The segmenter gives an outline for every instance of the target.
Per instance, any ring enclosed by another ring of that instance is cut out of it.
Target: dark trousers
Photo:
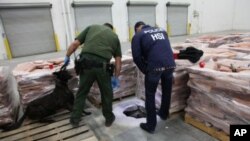
[[[157,71],[148,72],[145,76],[145,85],[146,95],[145,106],[147,114],[147,118],[146,116],[147,121],[147,125],[150,129],[154,130],[156,126],[157,122],[156,115],[155,98],[155,94],[157,89],[158,83],[159,85],[159,80],[161,80],[162,90],[161,107],[160,105],[159,114],[163,116],[163,117],[167,117],[169,113],[170,104],[171,98],[172,85],[173,73],[174,69],[167,69],[169,70],[161,71],[157,72]]]
[[[76,95],[74,103],[73,110],[71,114],[71,119],[75,121],[80,121],[82,114],[82,110],[85,104],[85,101],[88,94],[92,85],[93,85],[94,81],[97,81],[100,90],[101,96],[102,108],[102,112],[104,116],[107,121],[112,120],[112,119],[114,115],[112,111],[113,91],[112,92],[111,81],[111,77],[109,73],[103,68],[92,68],[88,69],[84,69],[84,71],[80,73],[80,80],[79,89]],[[87,59],[99,62],[105,62],[103,59],[93,55],[87,54],[84,55]]]

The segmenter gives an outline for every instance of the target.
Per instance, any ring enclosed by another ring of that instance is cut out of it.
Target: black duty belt
[[[114,64],[112,64],[105,62],[99,62],[92,60],[91,60],[84,58],[82,64],[82,71],[84,71],[84,69],[100,68],[102,68],[106,70],[110,75],[111,76],[113,76],[114,70],[114,66],[115,68]]]
[[[154,68],[153,71],[155,71],[159,72],[171,69],[175,69],[177,67],[174,66],[172,67],[166,67]]]
[[[105,66],[109,63],[103,62],[99,62],[92,60],[91,60],[84,58],[82,61],[82,65],[85,69],[90,68],[105,68]]]

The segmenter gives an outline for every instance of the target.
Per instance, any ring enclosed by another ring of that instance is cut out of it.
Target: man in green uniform
[[[78,35],[68,48],[64,63],[67,67],[70,61],[69,57],[81,44],[85,44],[84,45],[80,54],[81,58],[85,63],[81,64],[82,70],[80,73],[80,78],[79,91],[77,92],[72,113],[71,112],[70,122],[74,127],[78,126],[81,119],[82,110],[85,104],[86,98],[94,81],[97,81],[101,93],[102,111],[103,115],[106,120],[104,125],[108,127],[111,126],[115,119],[115,116],[112,111],[112,106],[113,94],[111,82],[111,77],[110,73],[108,72],[105,64],[109,63],[112,57],[116,58],[115,59],[115,72],[113,78],[112,76],[112,81],[119,82],[118,77],[120,73],[121,67],[121,58],[122,54],[121,51],[120,42],[117,35],[112,31],[113,27],[110,23],[106,23],[103,25],[92,25],[88,27]]]

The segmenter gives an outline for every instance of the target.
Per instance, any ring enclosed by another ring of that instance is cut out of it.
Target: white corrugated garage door
[[[176,4],[168,3],[167,6],[167,18],[168,30],[171,30],[167,32],[170,33],[170,36],[187,35],[188,16],[188,8],[189,4]]]
[[[56,46],[55,42],[53,26],[52,21],[50,9],[51,9],[51,4],[47,3],[42,4],[1,4],[0,9],[0,17],[2,21],[5,33],[8,39],[12,56],[13,57],[19,57],[38,54],[56,51]]]
[[[88,1],[90,2],[75,2],[71,5],[74,7],[75,15],[75,27],[76,32],[80,32],[86,28],[88,26],[94,24],[102,24],[107,23],[107,22],[112,24],[112,12],[111,7],[113,3],[111,2],[94,2]]]
[[[128,8],[128,12],[129,28],[129,39],[131,40],[134,34],[134,26],[137,21],[143,21],[147,24],[151,25],[152,26],[156,26],[156,12],[155,8],[157,4],[158,3],[152,2],[131,2],[131,1],[127,3]]]

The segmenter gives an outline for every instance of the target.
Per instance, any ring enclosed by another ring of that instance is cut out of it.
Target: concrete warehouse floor
[[[199,130],[188,124],[184,123],[183,118],[184,117],[183,113],[176,114],[171,116],[167,121],[163,121],[157,118],[158,122],[154,134],[150,134],[142,130],[139,126],[140,123],[147,120],[144,118],[137,119],[138,121],[136,123],[130,119],[126,117],[124,118],[122,114],[115,111],[114,112],[116,116],[116,119],[112,126],[108,128],[103,125],[105,121],[100,110],[93,107],[86,110],[92,111],[92,115],[83,118],[88,124],[95,134],[99,141],[218,141],[218,140]],[[118,104],[131,101],[138,98],[132,97],[119,102],[113,104],[114,110],[115,110]]]
[[[172,116],[169,120],[165,121],[159,120],[156,130],[155,134],[149,134],[140,129],[139,126],[123,126],[119,124],[117,120],[114,123],[109,129],[104,126],[104,119],[102,115],[101,110],[96,108],[92,106],[88,103],[89,107],[88,110],[92,111],[92,115],[83,118],[84,121],[86,121],[97,137],[101,141],[168,141],[215,141],[216,139],[201,131],[183,122],[183,114],[175,115],[177,116]],[[15,58],[11,60],[0,60],[0,66],[4,65],[8,66],[12,69],[18,64],[24,62],[42,59],[48,59],[61,57],[65,57],[65,51],[60,51],[62,52],[51,53],[32,56],[23,57],[19,58]],[[171,37],[170,40],[171,43],[184,42],[186,38],[190,38],[199,36],[202,34],[196,34],[198,35]],[[127,43],[122,43],[122,52],[125,53],[131,46],[129,42]],[[232,33],[239,32],[247,32],[245,31],[226,31],[224,32],[208,33],[215,35]],[[71,57],[73,60],[73,55]],[[130,98],[125,100],[132,99]],[[116,117],[119,119],[119,116]],[[122,102],[124,101],[119,101]],[[113,103],[116,104],[118,103]]]

